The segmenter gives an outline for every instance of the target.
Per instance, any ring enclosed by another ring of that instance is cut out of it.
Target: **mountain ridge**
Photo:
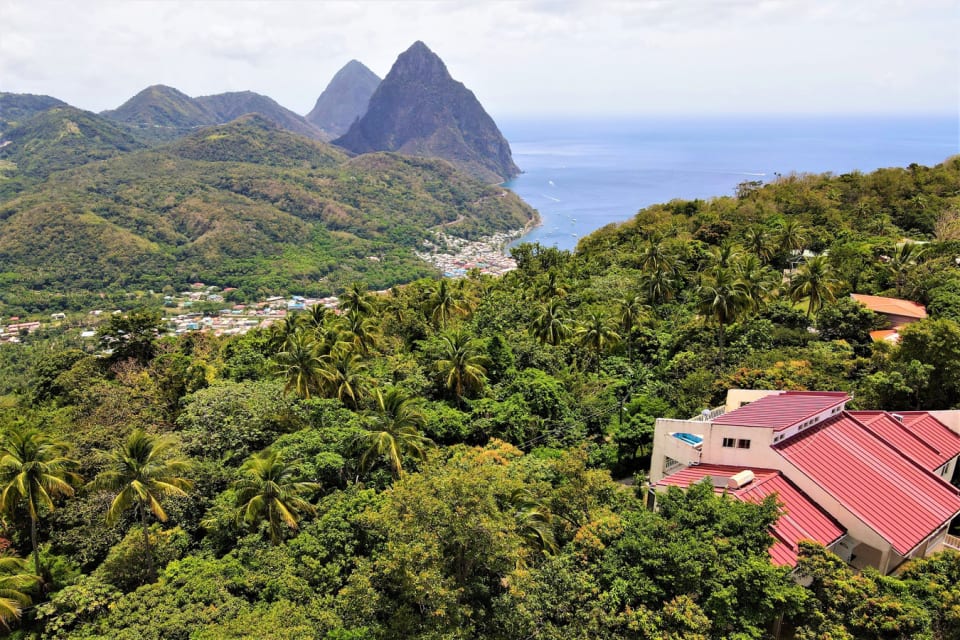
[[[250,91],[229,92],[196,97],[192,97],[172,87],[164,85],[151,85],[130,98],[116,109],[100,112],[101,116],[129,127],[145,140],[153,143],[170,141],[181,137],[200,127],[224,124],[242,115],[250,113],[258,113],[288,131],[318,140],[325,140],[329,137],[301,116],[286,108],[267,96]]]

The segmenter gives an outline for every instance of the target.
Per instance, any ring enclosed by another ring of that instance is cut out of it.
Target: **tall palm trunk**
[[[143,535],[144,553],[147,565],[148,573],[151,579],[156,578],[151,541],[150,543],[149,530],[147,516],[147,505],[141,502],[140,506],[141,520]]]
[[[41,569],[38,546],[37,518],[31,514],[31,539],[34,563],[35,567],[35,572],[37,576],[41,576]]]
[[[721,320],[718,324],[718,332],[719,360],[718,364],[721,369],[724,362],[725,330],[725,325]]]

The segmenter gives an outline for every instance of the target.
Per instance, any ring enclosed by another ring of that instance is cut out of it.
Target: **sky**
[[[92,112],[114,108],[150,84],[167,84],[193,96],[245,89],[263,93],[302,115],[309,111],[332,75],[350,59],[359,59],[382,78],[400,52],[421,39],[444,60],[453,77],[469,87],[493,117],[606,116],[756,114],[960,114],[960,0],[636,0],[620,2],[566,0],[361,2],[276,0],[272,2],[214,1],[86,1],[0,0],[0,91],[49,94]]]

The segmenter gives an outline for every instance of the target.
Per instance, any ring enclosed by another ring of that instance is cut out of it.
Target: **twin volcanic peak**
[[[326,133],[332,138],[343,135],[356,120],[365,114],[371,97],[382,80],[361,62],[352,60],[335,74],[329,84],[319,97],[313,109],[305,116],[306,120]]]
[[[489,182],[501,182],[515,177],[520,171],[513,161],[509,144],[472,92],[451,77],[443,61],[422,42],[418,41],[398,57],[390,71],[371,96],[366,112],[347,132],[333,143],[356,153],[391,151],[409,155],[442,158],[477,178]]]

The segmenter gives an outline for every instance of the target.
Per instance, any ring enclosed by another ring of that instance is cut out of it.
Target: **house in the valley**
[[[756,502],[773,493],[782,504],[782,517],[770,532],[775,540],[770,552],[774,563],[795,566],[799,541],[812,540],[826,546],[855,568],[874,567],[886,575],[910,559],[924,556],[956,542],[946,534],[952,520],[960,514],[960,490],[950,484],[960,453],[960,436],[929,412],[849,411],[846,406],[851,397],[841,392],[756,391],[730,390],[726,405],[690,420],[657,419],[650,476],[652,501],[658,490],[706,481],[735,499]]]

